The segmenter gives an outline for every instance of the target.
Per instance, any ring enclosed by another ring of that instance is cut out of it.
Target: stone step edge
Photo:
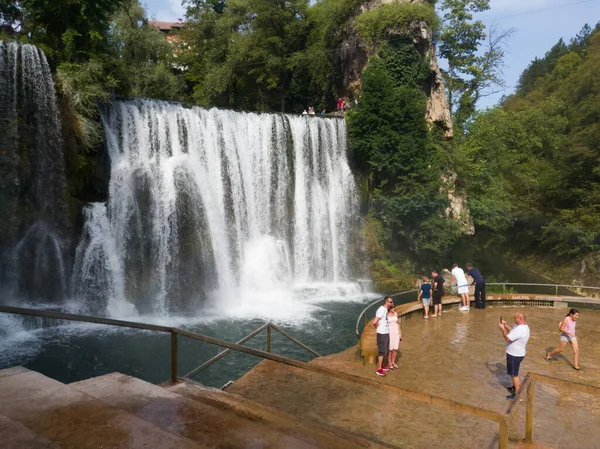
[[[278,409],[261,404],[239,395],[214,388],[207,387],[190,379],[174,384],[169,381],[160,385],[169,391],[202,403],[226,409],[249,420],[262,421],[282,431],[291,427],[302,427],[322,431],[347,440],[359,446],[366,447],[373,445],[382,445],[380,441],[374,441],[361,434],[355,434],[343,428],[328,425],[286,413]],[[191,391],[200,394],[190,394]]]

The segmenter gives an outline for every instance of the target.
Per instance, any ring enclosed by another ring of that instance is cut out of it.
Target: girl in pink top
[[[579,349],[577,339],[575,334],[576,322],[579,317],[579,313],[578,309],[572,308],[562,321],[559,324],[559,329],[561,333],[560,338],[560,343],[559,347],[550,352],[546,352],[545,358],[548,362],[552,360],[552,356],[556,354],[561,353],[565,350],[567,343],[571,343],[574,355],[574,361],[573,368],[579,371]]]
[[[387,318],[389,326],[389,339],[390,343],[388,357],[389,369],[397,369],[398,365],[396,364],[396,360],[399,347],[399,343],[401,339],[401,330],[399,324],[399,317],[397,313],[394,309],[392,304],[388,312]]]

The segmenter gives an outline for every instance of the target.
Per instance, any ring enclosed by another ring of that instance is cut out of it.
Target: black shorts
[[[435,291],[432,296],[433,300],[433,305],[437,305],[442,304],[442,291]]]
[[[524,358],[524,356],[518,357],[520,356],[513,356],[507,353],[506,355],[507,365],[507,374],[511,376],[512,377],[518,377],[520,365],[522,361]]]
[[[377,339],[378,355],[380,356],[384,356],[388,353],[389,349],[389,334],[383,334],[377,333]]]

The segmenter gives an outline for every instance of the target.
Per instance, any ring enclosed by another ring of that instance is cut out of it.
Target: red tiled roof
[[[182,22],[175,22],[153,21],[148,21],[148,24],[152,27],[156,28],[164,32],[168,32],[172,30],[173,29],[179,29],[183,27],[184,23]]]

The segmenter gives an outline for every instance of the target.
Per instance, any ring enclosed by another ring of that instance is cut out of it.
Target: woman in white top
[[[398,365],[396,364],[396,360],[399,347],[399,343],[401,339],[401,330],[399,324],[399,317],[397,313],[394,309],[393,303],[388,310],[387,319],[389,327],[389,346],[388,361],[390,369],[397,369]]]

